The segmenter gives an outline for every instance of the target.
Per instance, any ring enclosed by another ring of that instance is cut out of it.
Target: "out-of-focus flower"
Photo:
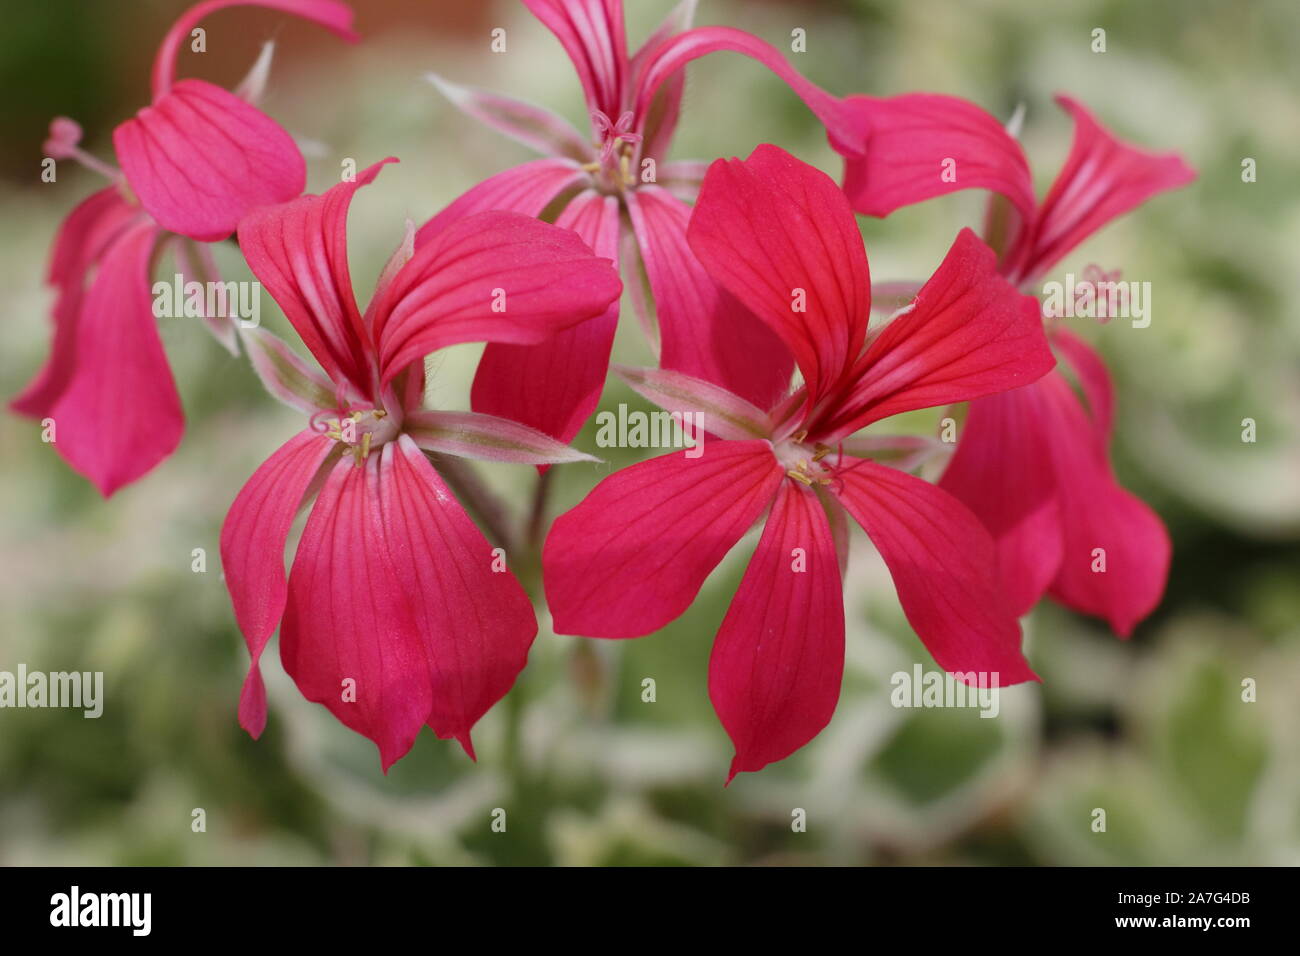
[[[524,0],[525,4],[561,41],[579,75],[592,123],[589,137],[547,110],[487,92],[455,86],[438,77],[431,78],[460,109],[546,155],[486,180],[439,214],[428,228],[481,209],[504,208],[535,215],[560,207],[556,223],[576,230],[596,251],[619,261],[649,336],[660,343],[660,365],[718,383],[753,402],[766,405],[784,390],[793,364],[782,342],[712,280],[692,254],[684,236],[705,163],[665,161],[680,114],[686,63],[714,51],[734,51],[756,59],[782,78],[833,132],[851,133],[846,106],[802,77],[775,48],[748,33],[724,27],[690,28],[695,0],[684,1],[634,54],[628,55],[622,0]],[[489,346],[478,368],[472,396],[474,408],[526,422],[566,442],[572,438],[595,409],[604,384],[618,316],[617,302],[604,316],[576,327],[539,347]],[[656,333],[641,293],[643,271],[653,297]]]
[[[1025,614],[1046,592],[1075,610],[1104,618],[1123,637],[1159,603],[1168,574],[1171,545],[1161,520],[1150,508],[1116,482],[1108,455],[1114,408],[1113,388],[1103,361],[1083,340],[1061,326],[1059,316],[1049,316],[1049,337],[1063,367],[1029,387],[972,402],[956,452],[940,484],[979,514],[997,541],[1000,567],[1015,610]],[[1079,102],[1061,95],[1056,99],[1076,123],[1072,151],[1044,200],[1036,202],[1028,165],[1019,143],[997,120],[975,105],[949,96],[912,94],[882,99],[854,95],[845,101],[855,111],[862,153],[846,154],[844,188],[856,210],[881,217],[902,206],[970,187],[994,191],[985,223],[986,239],[1000,251],[1000,270],[1026,292],[1054,265],[1097,229],[1163,191],[1187,185],[1196,175],[1178,155],[1149,153],[1114,138]],[[1065,376],[1066,371],[1077,379],[1087,403],[1086,409]]]
[[[55,290],[51,357],[32,383],[10,403],[15,412],[38,419],[54,419],[56,450],[106,496],[150,471],[176,448],[184,428],[182,407],[156,326],[150,282],[153,265],[165,245],[173,245],[179,260],[211,282],[218,278],[206,244],[229,237],[244,214],[257,205],[282,202],[302,193],[306,178],[305,161],[289,134],[242,97],[199,79],[174,80],[178,49],[204,17],[227,6],[252,5],[284,11],[318,23],[345,38],[353,41],[351,8],[335,0],[207,0],[189,9],[166,34],[153,64],[153,103],[115,129],[113,139],[121,172],[80,149],[81,127],[65,117],[53,121],[44,152],[53,159],[75,159],[113,181],[77,206],[61,226],[52,251],[47,280]],[[229,349],[237,348],[233,324],[226,316],[207,316],[208,326]],[[251,97],[258,92],[270,59],[263,55],[241,92]]]

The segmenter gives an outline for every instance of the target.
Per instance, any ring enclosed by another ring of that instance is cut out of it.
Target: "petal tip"
[[[467,731],[463,733],[455,735],[455,738],[472,761],[477,763],[477,758],[470,732]]]
[[[239,719],[240,727],[255,741],[260,738],[265,729],[266,721],[266,715],[262,714],[260,719],[247,719],[242,716]]]

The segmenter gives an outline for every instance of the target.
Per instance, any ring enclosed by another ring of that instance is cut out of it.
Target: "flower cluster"
[[[461,110],[545,154],[478,184],[419,228],[409,223],[363,311],[348,272],[347,213],[392,157],[307,195],[305,162],[291,136],[254,105],[267,79],[268,55],[234,93],[174,74],[181,44],[201,19],[228,6],[259,5],[304,18],[354,42],[352,10],[337,0],[203,0],[166,34],[154,63],[152,103],[113,132],[119,170],[85,153],[72,120],[54,121],[45,154],[83,162],[111,180],[66,217],[50,255],[54,335],[49,362],[12,408],[57,425],[56,451],[107,495],[148,474],[175,449],[184,430],[180,402],[156,328],[149,283],[164,248],[192,275],[216,278],[210,245],[235,237],[249,269],[279,305],[315,365],[272,334],[209,313],[205,323],[229,350],[245,352],[270,394],[304,414],[304,427],[269,457],[235,496],[221,533],[221,566],[252,661],[239,703],[239,723],[256,738],[268,720],[260,657],[278,628],[282,664],[303,694],[376,743],[385,770],[408,751],[424,724],[473,753],[471,728],[515,684],[539,628],[533,603],[508,566],[502,533],[471,520],[457,458],[550,465],[593,459],[568,446],[600,405],[625,284],[660,361],[657,368],[614,368],[633,389],[668,412],[704,423],[698,445],[613,472],[549,528],[539,552],[546,600],[557,632],[603,639],[646,636],[684,613],[721,559],[757,524],[759,541],[713,645],[708,692],[736,751],[730,773],[757,770],[800,749],[830,721],[840,693],[845,641],[844,575],[851,519],[863,528],[890,572],[905,616],[938,665],[963,680],[1001,686],[1037,679],[1022,651],[1019,619],[1047,594],[1127,635],[1158,604],[1169,568],[1169,539],[1157,515],[1117,483],[1107,453],[1117,401],[1102,359],[1034,294],[1033,285],[1103,223],[1194,177],[1178,156],[1149,154],[1114,138],[1074,99],[1058,98],[1075,123],[1074,149],[1041,202],[1015,133],[973,104],[942,95],[835,96],[806,81],[773,46],[736,29],[691,26],[695,3],[686,1],[633,53],[625,40],[622,0],[522,0],[565,49],[580,77],[592,126],[586,134],[537,106],[430,77]],[[845,164],[842,185],[773,144],[710,164],[667,159],[682,107],[686,64],[713,51],[737,51],[774,71],[816,115]],[[966,187],[992,191],[982,236],[963,227],[927,281],[873,283],[855,212],[874,216]],[[486,342],[466,412],[426,407],[425,358],[446,346]],[[872,425],[909,411],[950,407],[955,441],[870,431]],[[309,512],[288,573],[284,555],[296,516]]]

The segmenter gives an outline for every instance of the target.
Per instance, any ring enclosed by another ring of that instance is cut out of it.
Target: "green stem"
[[[525,539],[530,552],[540,561],[540,557],[543,540],[543,527],[545,523],[547,504],[554,469],[550,468],[539,474],[527,526]]]

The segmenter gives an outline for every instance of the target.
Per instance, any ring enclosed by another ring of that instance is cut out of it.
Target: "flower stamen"
[[[78,123],[68,117],[56,117],[51,122],[48,136],[43,145],[45,155],[56,160],[70,159],[112,181],[121,180],[121,173],[116,167],[104,162],[81,148],[82,129]]]
[[[328,438],[347,446],[347,452],[351,454],[358,465],[368,458],[370,452],[397,437],[398,427],[389,417],[385,409],[354,409],[336,418],[323,419],[324,411],[317,412],[311,419],[311,426]]]

